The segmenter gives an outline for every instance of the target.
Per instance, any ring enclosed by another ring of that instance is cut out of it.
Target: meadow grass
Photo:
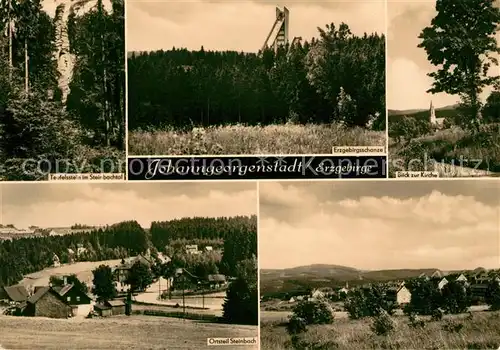
[[[407,143],[397,143],[394,139],[389,139],[389,176],[394,177],[396,171],[437,171],[444,177],[494,176],[500,174],[500,124],[484,125],[480,131],[474,134],[456,127],[438,131],[432,134],[416,138]],[[472,170],[477,166],[476,170]]]
[[[257,326],[247,326],[220,324],[166,317],[138,316],[140,315],[127,316],[123,315],[104,318],[82,319],[53,319],[37,317],[0,316],[0,346],[10,350],[17,349],[37,349],[102,350],[185,349],[204,349],[207,345],[207,338],[214,337],[256,337],[258,333]],[[224,349],[241,349],[241,346],[224,346]],[[258,347],[246,346],[245,349],[255,349]]]
[[[385,132],[373,131],[361,128],[348,128],[338,125],[305,125],[286,124],[282,125],[253,126],[239,125],[232,125],[203,128],[195,128],[188,132],[181,132],[173,130],[141,131],[135,131],[129,132],[128,143],[129,155],[213,155],[236,154],[332,154],[332,146],[385,146],[386,142]]]
[[[500,345],[500,312],[473,312],[472,316],[464,315],[445,316],[442,321],[432,321],[427,318],[424,328],[410,328],[408,317],[402,316],[393,316],[396,327],[388,336],[375,335],[370,328],[372,321],[368,319],[357,320],[343,319],[336,320],[330,325],[309,326],[307,331],[299,336],[301,343],[306,345],[310,349],[346,349],[351,350],[368,349],[497,349]],[[293,349],[290,342],[291,338],[287,333],[283,323],[261,320],[261,350],[272,350]],[[446,327],[450,325],[463,324],[462,330],[457,331],[452,329],[455,327]]]

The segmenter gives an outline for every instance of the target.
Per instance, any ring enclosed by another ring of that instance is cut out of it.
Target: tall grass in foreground
[[[498,349],[500,345],[500,312],[473,312],[472,317],[465,315],[449,316],[440,321],[431,321],[427,319],[424,328],[412,328],[409,324],[408,317],[401,316],[393,317],[395,328],[388,336],[377,336],[369,328],[373,321],[369,319],[357,320],[343,319],[335,320],[332,325],[309,326],[308,331],[301,335],[302,342],[311,345],[310,349],[345,349],[349,350],[370,349]],[[292,349],[290,338],[283,324],[263,321],[261,325],[261,350],[273,350]],[[454,327],[461,323],[462,327]]]
[[[491,124],[482,126],[480,131],[474,134],[457,127],[438,131],[432,134],[416,138],[407,143],[398,143],[391,139],[389,145],[389,176],[394,177],[396,171],[440,171],[440,176],[453,177],[494,175],[486,172],[500,173],[500,124]],[[440,164],[434,165],[429,159],[433,159],[439,163],[456,165],[454,167],[447,167]],[[479,161],[477,171],[455,167],[460,165],[467,168],[474,168]]]
[[[189,132],[181,132],[172,130],[146,131],[130,131],[128,139],[129,155],[207,155],[242,154],[331,154],[333,146],[385,146],[385,131],[373,131],[361,128],[348,128],[338,125],[302,125],[286,124],[282,125],[252,126],[236,125],[202,128],[195,128]]]

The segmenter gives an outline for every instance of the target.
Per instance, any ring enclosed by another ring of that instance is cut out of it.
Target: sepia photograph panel
[[[1,185],[2,199],[0,230],[0,349],[61,349],[61,340],[71,334],[71,341],[64,346],[75,349],[200,349],[210,345],[225,345],[229,349],[241,348],[258,349],[257,193],[256,182],[222,183],[157,183],[61,184],[18,183]]]
[[[1,0],[0,8],[0,181],[30,181],[47,180],[54,174],[65,174],[114,173],[115,179],[123,180],[125,171],[125,75],[124,0]]]
[[[500,229],[498,224],[500,208],[500,182],[496,179],[459,179],[455,180],[416,180],[319,182],[264,182],[259,185],[259,243],[261,346],[262,350],[293,349],[459,349],[482,348],[496,349],[500,347]]]
[[[389,177],[497,177],[500,173],[500,80],[499,75],[500,1],[496,0],[445,0],[403,1],[389,0],[387,4],[388,9],[387,72],[387,96],[389,143]]]
[[[128,108],[128,151],[130,155],[205,155],[332,154],[332,146],[371,146],[376,154],[385,153],[386,140],[385,73],[385,1],[280,1],[272,2],[256,0],[232,1],[146,1],[132,0],[127,2]]]

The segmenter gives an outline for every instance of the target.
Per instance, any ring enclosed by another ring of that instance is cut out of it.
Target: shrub
[[[436,308],[436,309],[432,311],[431,316],[431,320],[435,321],[439,321],[442,320],[444,313],[444,311],[440,308]]]
[[[331,307],[327,302],[321,301],[303,301],[294,307],[293,312],[293,316],[303,319],[307,325],[318,324],[329,324],[333,323],[334,318],[333,311]]]
[[[306,320],[297,316],[293,315],[290,319],[287,325],[287,330],[290,335],[293,335],[305,332],[307,331],[307,324]]]
[[[411,313],[409,316],[409,322],[410,320],[409,326],[412,328],[424,328],[425,326],[425,321],[419,318],[417,314]]]
[[[440,306],[442,302],[442,298],[440,292],[435,286],[433,282],[424,278],[418,278],[408,282],[408,286],[411,292],[411,298],[410,302],[405,309],[405,313],[412,313],[424,315],[430,315]]]
[[[469,290],[464,284],[459,281],[451,281],[445,285],[442,290],[442,305],[447,313],[456,314],[465,312],[471,304],[471,300]]]
[[[458,333],[462,330],[464,326],[462,323],[452,320],[448,320],[442,327],[442,329],[450,333]]]
[[[500,310],[500,283],[499,283],[493,279],[488,283],[488,288],[486,293],[485,302],[489,305],[491,310]]]
[[[370,286],[369,288],[352,290],[348,294],[344,306],[351,319],[358,319],[364,317],[371,317],[380,315],[380,310],[383,310],[389,314],[393,313],[396,307],[396,304],[387,298],[387,288],[384,286]]]
[[[393,331],[395,327],[395,324],[390,315],[384,310],[380,310],[379,315],[373,318],[373,322],[370,328],[372,332],[378,335],[386,335]]]

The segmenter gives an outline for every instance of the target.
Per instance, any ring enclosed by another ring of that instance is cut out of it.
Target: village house
[[[437,286],[438,289],[441,290],[443,289],[445,285],[449,283],[447,279],[443,277],[438,283]]]
[[[200,253],[200,252],[197,245],[186,245],[185,248],[187,254],[195,254],[195,255]]]
[[[460,274],[456,279],[456,281],[458,281],[462,282],[467,283],[468,281],[464,274]]]
[[[95,229],[96,228],[79,228],[73,229],[70,227],[55,227],[51,228],[48,228],[38,229],[38,232],[40,232],[45,236],[61,236],[74,234],[79,233],[90,233],[91,231]]]
[[[82,291],[77,288],[75,288],[74,284],[67,284],[66,277],[65,278],[65,282],[63,286],[52,287],[67,304],[71,306],[72,310],[73,316],[80,315],[87,315],[92,309],[91,305],[93,300],[86,294]]]
[[[215,288],[220,288],[224,287],[227,283],[226,276],[222,274],[212,274],[207,276],[208,283],[210,288],[217,289]]]
[[[349,285],[347,281],[345,285],[345,286],[337,290],[337,294],[340,296],[346,296],[349,291]]]
[[[139,262],[145,265],[150,268],[154,265],[153,261],[149,255],[150,254],[142,255],[140,254],[134,258],[123,259],[121,264],[113,268],[113,274],[115,281],[115,286],[119,292],[126,292],[130,289],[130,285],[127,282],[130,270],[135,263]]]
[[[325,298],[326,294],[325,292],[319,289],[314,289],[310,294],[310,300],[316,300],[320,299]]]
[[[104,317],[119,315],[125,314],[126,309],[125,302],[122,300],[112,300],[110,301],[106,301],[98,303],[94,305],[94,310],[99,316]]]
[[[45,317],[54,318],[67,318],[73,316],[72,307],[68,305],[60,294],[50,287],[45,286],[41,287],[35,288],[35,292],[24,304],[19,307],[21,313],[25,316]]]
[[[84,247],[83,244],[77,244],[77,249],[76,253],[77,257],[79,257],[83,254],[87,252],[87,248]]]
[[[8,286],[0,287],[0,301],[10,305],[15,305],[24,302],[28,300],[29,296],[28,290],[22,285],[14,285],[12,286]]]
[[[207,252],[213,251],[213,247],[211,246],[206,246],[205,249],[206,253]]]
[[[54,267],[59,267],[61,265],[59,257],[55,254],[54,253],[52,258],[53,266]]]
[[[410,303],[411,297],[411,293],[402,282],[398,287],[392,287],[388,289],[387,296],[388,300],[396,303],[399,305],[404,305]]]
[[[29,237],[34,235],[34,230],[30,229],[19,229],[10,225],[1,227],[3,226],[0,225],[0,238],[6,239],[7,240],[11,240],[15,238]]]
[[[160,263],[163,264],[169,263],[171,260],[171,258],[167,256],[160,252],[157,254],[157,258]]]

